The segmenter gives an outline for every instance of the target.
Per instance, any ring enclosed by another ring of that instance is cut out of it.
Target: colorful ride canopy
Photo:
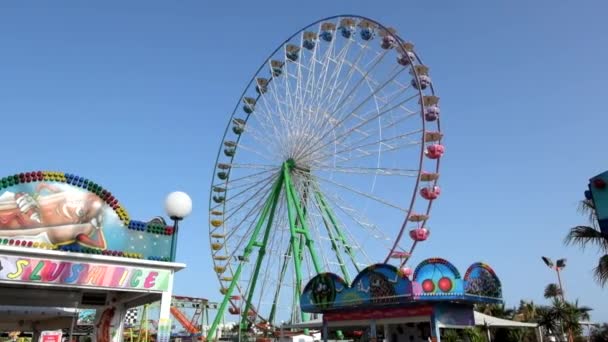
[[[0,179],[0,245],[19,247],[39,248],[75,252],[160,261],[170,261],[173,227],[167,227],[163,219],[157,218],[149,222],[141,222],[130,219],[125,209],[111,193],[93,181],[74,175],[61,172],[35,171],[12,175]]]
[[[350,309],[354,307],[381,307],[401,304],[431,303],[445,301],[467,303],[502,303],[502,292],[500,280],[488,265],[481,263],[474,263],[467,270],[463,279],[455,267],[446,260],[438,258],[432,258],[423,261],[417,266],[411,279],[404,275],[395,266],[387,264],[377,264],[367,267],[358,274],[351,284],[347,284],[341,277],[332,273],[321,273],[312,278],[305,287],[300,299],[301,311],[319,313],[335,310]]]

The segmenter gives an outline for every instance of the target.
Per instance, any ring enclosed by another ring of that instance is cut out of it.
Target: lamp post
[[[192,210],[192,201],[190,197],[186,193],[179,191],[170,193],[165,200],[165,210],[167,214],[174,223],[174,229],[172,238],[171,251],[171,261],[175,261],[176,257],[176,253],[178,234],[178,222],[182,220],[190,214]]]
[[[558,282],[559,289],[559,293],[562,303],[565,303],[564,291],[563,289],[560,272],[565,268],[566,264],[566,259],[564,258],[559,259],[554,263],[549,257],[542,256],[541,258],[546,265],[551,269],[556,271]],[[568,334],[568,338],[569,342],[573,342],[573,338],[571,330],[569,328]],[[562,335],[563,333],[563,323],[562,325]]]

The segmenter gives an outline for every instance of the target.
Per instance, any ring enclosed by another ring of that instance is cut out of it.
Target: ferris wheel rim
[[[218,165],[221,161],[222,149],[230,131],[231,124],[238,114],[242,99],[246,97],[248,90],[255,85],[256,79],[264,70],[275,55],[288,43],[294,38],[300,35],[308,29],[324,22],[342,18],[349,18],[368,21],[376,25],[378,29],[384,30],[394,38],[401,47],[406,43],[396,32],[391,32],[388,27],[373,19],[364,16],[345,14],[332,16],[320,19],[301,28],[278,45],[276,49],[272,51],[255,72],[239,97],[237,102],[228,121],[221,140],[216,157],[210,186],[209,207],[210,213],[214,205],[212,199],[215,183],[215,176],[218,171]],[[399,249],[399,244],[407,227],[407,223],[417,198],[417,194],[420,188],[420,175],[423,171],[424,152],[425,146],[424,142],[421,143],[418,163],[417,178],[412,189],[412,194],[408,210],[401,227],[394,238],[393,247],[388,251],[385,261],[386,263],[393,252]],[[420,107],[420,115],[422,132],[426,132],[426,122],[423,116],[425,107],[421,100]],[[428,217],[433,201],[428,201],[425,211]],[[437,159],[435,163],[435,170],[430,170],[437,173],[439,169],[440,159]],[[218,263],[214,257],[214,250],[211,249],[212,261],[215,268]],[[418,89],[417,95],[420,99],[424,96],[422,89]],[[209,241],[213,244],[212,232],[212,228],[210,224]],[[432,82],[429,86],[431,94],[435,96],[435,92]],[[415,59],[418,63],[423,64],[421,58],[415,53]],[[441,132],[440,120],[439,117],[436,121],[438,131]],[[414,241],[410,249],[410,254],[415,249],[417,242]],[[414,71],[413,75],[418,82],[420,81],[418,73]],[[235,141],[237,145],[241,137],[240,134]],[[218,279],[222,285],[221,277],[218,273]],[[227,267],[231,269],[232,265],[228,262]],[[256,100],[260,98],[263,94],[258,94]],[[232,164],[234,155],[229,159]],[[433,185],[437,185],[437,180],[434,180]],[[273,77],[270,77],[268,81],[272,82]],[[257,316],[263,319],[258,312]],[[238,293],[244,293],[242,289]],[[246,123],[249,118],[247,115]],[[410,57],[406,55],[409,60]]]
[[[221,139],[222,142],[226,141],[226,138],[230,129],[231,123],[238,111],[242,100],[247,93],[247,91],[254,83],[257,77],[276,53],[283,48],[292,39],[299,35],[307,29],[323,22],[341,18],[354,18],[369,21],[385,31],[399,42],[400,46],[407,42],[398,34],[389,30],[390,28],[375,20],[366,16],[351,14],[342,14],[340,15],[335,15],[319,19],[301,28],[280,43],[264,60],[252,76],[238,99],[229,119]],[[407,220],[413,206],[411,204],[408,213],[403,222],[400,230],[392,248],[386,255],[385,262],[389,261],[391,253],[398,249],[398,245],[406,228]],[[221,143],[216,154],[214,167],[211,178],[210,190],[213,188],[215,176],[222,151],[222,145]],[[418,164],[418,172],[422,173],[422,164],[424,157],[424,144],[421,144],[420,160]],[[419,188],[419,180],[417,180],[410,203],[414,203],[416,199],[416,194]],[[434,83],[430,83],[429,87],[432,95],[435,95]],[[441,132],[440,117],[436,120],[438,131]],[[429,201],[428,207],[426,211],[427,216],[430,211],[433,201]],[[440,159],[437,159],[435,172],[438,172],[440,165]],[[422,58],[416,53],[416,58],[420,64],[423,64]],[[426,130],[426,121],[422,120],[422,131]],[[414,76],[418,82],[420,77],[417,72],[414,72]],[[418,96],[423,97],[422,90],[418,88]],[[212,203],[211,196],[209,196],[209,206],[211,210]],[[421,116],[425,107],[421,103]],[[236,141],[238,145],[239,136]],[[255,98],[261,97],[261,94]],[[436,185],[437,181],[432,184]],[[234,157],[230,159],[232,161]]]

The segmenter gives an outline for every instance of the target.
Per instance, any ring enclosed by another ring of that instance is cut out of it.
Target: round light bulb
[[[168,216],[173,219],[182,219],[186,217],[191,213],[192,209],[192,201],[188,194],[180,191],[170,193],[165,200],[165,210]]]

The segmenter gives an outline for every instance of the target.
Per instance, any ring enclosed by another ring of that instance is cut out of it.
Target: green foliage
[[[546,285],[544,292],[544,297],[548,299],[558,297],[562,295],[562,291],[558,284],[553,283]]]
[[[461,340],[460,336],[457,330],[453,329],[444,329],[443,332],[442,337],[442,341],[449,342],[457,342]]]
[[[486,337],[484,336],[485,332],[479,328],[471,328],[465,330],[465,336],[467,337],[470,342],[486,342]]]
[[[526,336],[527,338],[528,334],[526,330],[521,328],[517,328],[515,329],[509,329],[507,339],[508,342],[522,342],[526,341]]]
[[[592,202],[588,200],[585,200],[580,203],[579,210],[582,213],[586,215],[592,226],[578,226],[571,228],[565,239],[565,243],[568,245],[575,245],[584,250],[586,247],[591,246],[597,248],[602,255],[594,269],[594,273],[596,280],[600,286],[604,287],[608,282],[608,234],[601,232],[597,225],[597,219],[594,206]]]
[[[608,341],[608,323],[604,323],[598,327],[594,327],[591,332],[591,341],[594,342],[603,342]]]

